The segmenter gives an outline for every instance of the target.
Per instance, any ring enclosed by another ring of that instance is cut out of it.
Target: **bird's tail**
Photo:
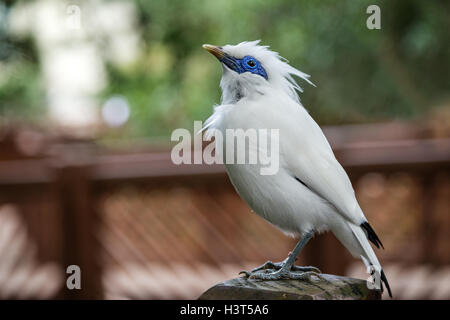
[[[348,221],[347,223],[356,238],[358,243],[361,248],[363,253],[361,257],[363,261],[366,266],[370,271],[372,276],[375,280],[375,285],[383,291],[383,283],[384,283],[388,291],[389,296],[392,298],[391,290],[389,284],[382,268],[368,240],[368,238],[364,232],[362,227],[354,224]],[[378,239],[378,237],[374,236]]]

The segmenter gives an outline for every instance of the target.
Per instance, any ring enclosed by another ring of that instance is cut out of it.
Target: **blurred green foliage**
[[[8,32],[7,20],[6,18],[10,10],[11,2],[0,2],[0,115],[4,118],[15,118],[18,120],[32,121],[32,119],[43,113],[45,102],[39,68],[37,53],[30,38],[18,40],[13,38]]]
[[[380,121],[423,117],[435,106],[448,97],[450,81],[450,1],[422,1],[416,0],[378,1],[372,0],[356,1],[234,0],[198,1],[174,0],[136,0],[138,29],[141,34],[141,56],[135,64],[126,68],[108,64],[109,85],[102,95],[102,99],[118,94],[126,96],[132,109],[130,121],[122,133],[131,136],[167,136],[177,127],[192,128],[194,120],[205,120],[212,111],[212,105],[220,101],[219,85],[221,69],[217,61],[202,49],[203,42],[221,45],[258,39],[289,60],[292,65],[309,74],[316,87],[301,83],[305,90],[301,97],[303,104],[321,125]],[[23,110],[38,110],[37,105],[43,101],[38,79],[39,67],[33,64],[34,55],[7,54],[11,44],[29,53],[30,42],[17,43],[8,38],[4,27],[0,31],[0,64],[21,64],[7,82],[0,73],[0,112],[18,113],[23,114]],[[366,9],[372,3],[381,7],[381,30],[369,30],[366,26]]]

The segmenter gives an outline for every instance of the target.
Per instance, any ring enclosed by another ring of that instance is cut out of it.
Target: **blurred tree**
[[[44,109],[45,104],[44,93],[40,79],[38,58],[36,49],[31,38],[17,39],[11,36],[8,29],[7,17],[9,13],[12,2],[8,1],[0,3],[0,118],[7,119],[15,118],[17,120],[33,121]]]
[[[289,60],[292,65],[311,75],[317,89],[302,82],[305,92],[301,97],[305,106],[321,125],[382,121],[394,119],[412,119],[426,116],[432,108],[448,98],[450,64],[449,1],[389,0],[340,1],[248,0],[187,1],[183,0],[135,0],[138,16],[138,28],[141,35],[141,55],[132,65],[125,67],[108,62],[109,85],[102,95],[102,100],[114,95],[124,95],[130,103],[131,111],[130,121],[120,133],[125,136],[167,136],[176,127],[192,128],[193,120],[205,120],[211,112],[213,104],[220,101],[219,83],[221,68],[201,47],[202,43],[225,44],[258,39]],[[14,113],[35,106],[39,102],[37,68],[27,45],[2,40],[0,46],[1,68],[12,63],[14,55],[27,55],[27,63],[22,63],[15,82],[8,76],[0,75],[0,112]],[[381,30],[369,30],[366,26],[366,7],[375,3],[381,7]],[[6,28],[1,28],[0,37],[8,39]],[[4,49],[13,44],[17,45],[12,50]],[[14,104],[22,106],[13,109]]]

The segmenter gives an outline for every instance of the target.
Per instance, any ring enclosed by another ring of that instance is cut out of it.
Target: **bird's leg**
[[[253,269],[250,271],[242,271],[238,274],[244,273],[247,277],[248,276],[253,273],[261,270],[265,271],[269,269],[279,270],[283,265],[283,263],[285,263],[287,259],[287,258],[281,262],[277,262],[275,263],[269,260],[262,265]],[[290,251],[288,255],[288,256],[291,255],[292,251]]]
[[[248,277],[254,279],[270,280],[285,279],[306,279],[310,280],[310,276],[314,275],[320,278],[319,274],[320,270],[314,267],[306,267],[294,266],[294,263],[298,255],[303,248],[312,237],[314,233],[310,231],[301,238],[294,249],[283,262],[275,263],[268,261],[262,266],[254,269],[249,272],[245,271],[241,271]],[[274,270],[271,272],[266,272],[270,270]]]

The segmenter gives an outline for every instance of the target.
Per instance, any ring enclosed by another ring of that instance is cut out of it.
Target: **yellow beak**
[[[221,60],[225,55],[225,54],[220,47],[208,44],[204,44],[203,47],[206,50],[212,54],[218,59]]]

